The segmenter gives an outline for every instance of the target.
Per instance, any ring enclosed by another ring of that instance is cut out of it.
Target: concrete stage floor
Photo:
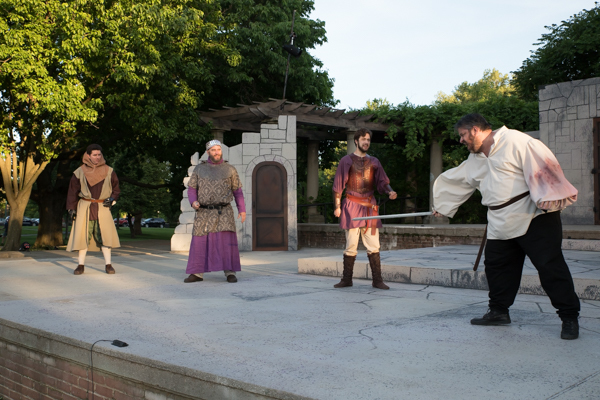
[[[53,251],[31,253],[22,258],[0,258],[0,324],[16,323],[83,342],[87,346],[99,339],[119,339],[130,344],[121,350],[102,342],[95,347],[113,350],[125,357],[151,359],[164,365],[217,375],[222,385],[247,385],[255,393],[258,386],[275,390],[269,398],[364,399],[600,399],[600,301],[582,300],[580,339],[571,342],[559,339],[561,323],[546,296],[520,294],[511,310],[512,325],[500,327],[470,326],[469,319],[487,312],[486,291],[415,284],[389,283],[390,291],[373,290],[368,280],[356,279],[353,288],[333,289],[340,278],[298,274],[299,259],[341,257],[340,250],[304,249],[297,252],[242,252],[242,270],[237,284],[226,283],[222,273],[206,274],[203,283],[183,284],[187,255],[168,253],[168,242],[150,242],[124,246],[112,255],[117,275],[105,275],[101,253],[89,253],[85,275],[73,276],[76,260],[71,253]],[[389,252],[401,258],[403,250]],[[595,260],[600,264],[600,252]]]

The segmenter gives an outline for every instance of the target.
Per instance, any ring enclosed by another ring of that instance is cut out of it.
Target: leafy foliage
[[[520,69],[514,72],[514,84],[520,97],[529,100],[536,100],[538,96],[538,88],[543,85],[600,76],[600,6],[596,3],[595,7],[589,10],[584,10],[559,24],[544,27],[550,31],[544,34],[535,45],[540,46],[528,59],[524,61]]]
[[[159,188],[154,188],[154,186],[160,186],[169,183],[171,176],[170,167],[168,163],[160,162],[154,158],[148,157],[142,154],[136,154],[130,151],[124,151],[117,155],[115,159],[115,169],[132,180],[136,180],[140,183],[151,187],[143,187],[134,185],[128,182],[120,181],[120,187],[121,191],[120,198],[115,207],[120,213],[123,212],[130,215],[147,218],[160,216],[156,213],[162,210],[164,215],[160,215],[168,220],[175,220],[172,215],[170,219],[165,211],[170,210],[171,200],[170,189],[167,185]],[[181,191],[177,194],[181,195]]]
[[[406,102],[393,107],[379,99],[369,103],[363,113],[374,113],[378,121],[392,124],[386,133],[391,143],[372,146],[372,153],[381,160],[394,188],[400,197],[409,197],[417,198],[416,210],[427,211],[430,185],[429,150],[433,140],[441,143],[443,150],[443,164],[445,170],[457,166],[468,157],[468,150],[460,144],[454,130],[454,124],[464,115],[475,112],[482,114],[495,129],[505,126],[523,131],[538,130],[538,105],[536,101],[526,101],[511,95],[510,84],[503,75],[494,70],[487,70],[480,81],[474,84],[464,83],[458,86],[451,99],[440,100],[429,106],[419,106]],[[481,196],[477,193],[461,207],[453,219],[451,223],[480,223],[485,222],[486,209],[480,204]],[[403,202],[390,202],[385,205],[395,212],[402,212]]]
[[[484,71],[483,78],[474,83],[464,82],[457,86],[451,95],[447,95],[441,91],[437,93],[436,103],[442,103],[446,102],[455,103],[465,103],[485,101],[495,97],[504,97],[514,95],[514,88],[511,83],[511,74],[501,74],[497,69],[488,69]]]
[[[284,80],[288,55],[282,48],[283,44],[289,43],[293,11],[296,10],[294,29],[296,36],[294,44],[304,51],[300,57],[291,59],[286,94],[286,98],[292,101],[321,105],[333,105],[337,103],[333,97],[333,80],[323,68],[322,62],[311,55],[309,51],[327,40],[324,21],[308,19],[314,7],[313,0],[219,0],[228,29],[226,32],[229,44],[238,51],[241,57],[240,63],[234,67],[223,62],[214,65],[215,77],[207,102],[208,107],[233,106],[239,103],[249,104],[253,101],[264,101],[270,98],[281,98],[283,93]]]

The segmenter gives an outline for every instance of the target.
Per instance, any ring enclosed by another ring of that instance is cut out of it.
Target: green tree
[[[436,104],[447,102],[452,103],[463,103],[484,101],[495,97],[510,96],[514,94],[514,88],[511,83],[511,74],[501,74],[497,69],[485,69],[482,79],[474,83],[463,82],[455,88],[450,96],[440,91],[436,96]]]
[[[121,213],[125,212],[129,220],[129,225],[132,237],[142,234],[141,229],[141,220],[145,217],[155,217],[159,211],[169,210],[172,203],[169,184],[172,176],[169,163],[159,161],[155,159],[128,149],[118,154],[115,158],[115,169],[126,178],[121,178],[120,183],[121,194],[115,208]],[[130,222],[134,216],[134,224]],[[168,215],[161,215],[169,219]]]
[[[239,54],[227,45],[227,24],[215,3],[208,0],[127,0],[118,2],[94,0],[0,0],[0,100],[1,104],[0,169],[12,214],[6,250],[18,249],[23,212],[31,193],[33,184],[51,160],[61,152],[74,150],[78,156],[91,141],[111,141],[125,134],[136,136],[140,140],[148,137],[159,143],[196,135],[199,130],[196,111],[215,77],[213,70],[217,64],[236,65],[240,59]],[[44,211],[47,207],[40,207],[41,226],[36,245],[56,245],[55,240],[48,232],[60,231],[60,217],[49,218]]]
[[[427,205],[429,194],[429,149],[434,139],[442,144],[444,168],[448,169],[458,165],[467,158],[468,152],[464,145],[460,145],[453,125],[465,114],[476,112],[485,116],[495,130],[503,125],[523,131],[530,131],[538,129],[538,103],[534,101],[525,101],[514,96],[502,95],[492,95],[482,100],[476,101],[438,101],[431,105],[419,106],[406,102],[397,106],[368,108],[361,112],[374,113],[379,121],[392,124],[387,132],[391,143],[373,147],[373,154],[380,159],[387,161],[384,166],[394,189],[402,196],[416,197],[420,199],[416,205],[418,209],[424,210],[423,200]],[[453,219],[451,223],[480,223],[485,222],[486,209],[480,205],[481,198],[475,194],[459,211]],[[388,213],[404,212],[402,202],[391,202],[386,205]]]
[[[597,2],[594,8],[582,11],[559,24],[544,27],[550,32],[545,33],[534,45],[539,46],[514,74],[514,83],[519,96],[527,100],[537,100],[539,87],[544,85],[600,76],[600,53],[598,49],[600,45],[600,6]]]
[[[314,0],[219,0],[225,18],[231,28],[228,32],[230,45],[238,51],[241,56],[241,62],[235,67],[222,63],[221,68],[217,68],[212,91],[207,95],[212,99],[207,101],[208,107],[234,106],[239,103],[250,104],[254,101],[264,101],[270,98],[282,98],[287,59],[288,54],[281,48],[284,44],[289,43],[293,11],[296,10],[294,29],[296,34],[295,45],[304,51],[299,58],[291,58],[286,94],[286,98],[292,101],[321,105],[333,105],[337,103],[333,97],[333,80],[323,68],[322,62],[310,54],[310,50],[326,42],[325,22],[309,19],[309,14],[314,8]]]

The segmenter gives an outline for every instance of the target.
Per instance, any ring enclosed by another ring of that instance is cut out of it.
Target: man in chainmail
[[[346,246],[343,259],[343,276],[340,282],[333,287],[338,288],[349,287],[353,285],[352,280],[353,269],[356,257],[359,237],[361,237],[367,251],[369,262],[372,272],[372,286],[379,289],[390,289],[383,281],[381,273],[379,231],[382,225],[381,220],[359,221],[352,221],[353,218],[378,215],[378,208],[374,195],[375,188],[382,194],[387,194],[391,200],[396,199],[397,195],[390,186],[390,182],[378,159],[367,154],[370,145],[372,134],[369,129],[361,128],[355,133],[354,138],[356,149],[354,153],[344,156],[340,161],[335,175],[333,188],[334,206],[334,215],[340,219],[340,227],[346,231]],[[346,197],[342,202],[342,193],[346,188]]]
[[[193,233],[186,272],[189,276],[183,281],[189,283],[202,281],[204,272],[224,271],[227,281],[231,283],[237,282],[236,272],[241,270],[239,251],[235,226],[234,214],[231,202],[235,200],[238,212],[238,218],[243,223],[246,218],[246,213],[241,181],[235,168],[222,159],[221,141],[211,140],[206,145],[206,151],[209,157],[207,161],[202,161],[194,170],[188,182],[188,197],[191,205],[196,211],[194,222]]]

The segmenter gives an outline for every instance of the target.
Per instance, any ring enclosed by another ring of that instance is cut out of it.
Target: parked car
[[[22,225],[25,226],[37,226],[39,223],[33,219],[32,218],[24,217],[23,216],[23,220]]]
[[[142,225],[144,227],[158,227],[160,228],[169,227],[169,225],[164,219],[160,218],[152,218],[150,219],[145,221]]]
[[[115,224],[115,225],[119,224],[119,227],[127,227],[129,226],[127,218],[118,218],[120,219],[114,218],[113,220]]]

